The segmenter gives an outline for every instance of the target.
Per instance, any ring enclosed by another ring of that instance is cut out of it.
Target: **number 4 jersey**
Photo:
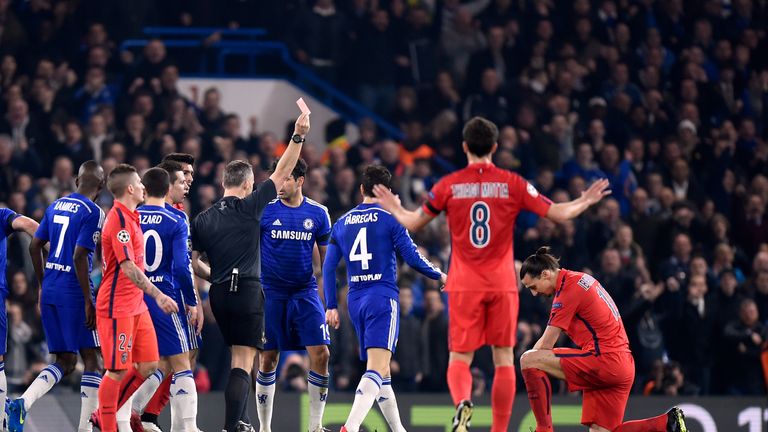
[[[517,291],[517,276],[515,272],[513,246],[514,223],[521,210],[528,210],[540,216],[545,216],[551,204],[550,200],[539,193],[531,184],[516,174],[496,167],[489,163],[476,163],[443,178],[433,187],[423,208],[424,213],[434,216],[446,211],[451,235],[452,253],[446,290],[451,292],[468,291]]]
[[[394,299],[398,297],[396,252],[412,267],[429,278],[438,280],[442,273],[417,251],[417,247],[403,226],[399,224],[393,216],[375,204],[363,204],[359,205],[338,219],[332,230],[329,248],[323,268],[324,287],[334,287],[336,266],[342,257],[346,260],[350,298],[362,294],[376,294]],[[326,289],[328,309],[336,308],[335,290]]]
[[[105,217],[104,213],[96,204],[86,197],[76,192],[53,202],[47,209],[34,236],[50,243],[50,249],[44,271],[41,303],[62,306],[82,307],[84,299],[75,271],[73,257],[76,246],[80,246],[90,251],[88,255],[89,271],[92,267],[92,256],[96,246]],[[93,286],[91,288],[93,297]]]

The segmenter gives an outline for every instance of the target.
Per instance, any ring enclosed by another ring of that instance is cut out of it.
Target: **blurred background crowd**
[[[204,89],[191,100],[180,95],[176,82],[197,61],[188,53],[176,55],[155,39],[139,53],[118,50],[119,43],[151,24],[175,26],[265,27],[271,38],[287,42],[295,59],[402,130],[403,138],[388,137],[368,118],[359,122],[360,140],[347,140],[344,119],[312,127],[324,130],[325,142],[307,146],[303,156],[310,166],[304,194],[327,206],[334,220],[358,202],[357,175],[365,164],[382,163],[395,174],[395,187],[406,205],[415,209],[440,177],[465,165],[460,133],[463,122],[478,114],[495,122],[501,131],[495,164],[520,174],[557,203],[574,198],[595,178],[609,178],[613,194],[577,220],[559,224],[522,213],[515,226],[515,254],[520,260],[542,245],[550,245],[564,267],[593,273],[619,305],[637,363],[636,393],[669,395],[766,394],[762,356],[768,336],[768,51],[768,3],[760,0],[471,0],[215,0],[111,1],[87,0],[0,0],[0,202],[37,220],[51,201],[74,190],[74,171],[83,160],[96,159],[108,170],[125,161],[144,171],[172,151],[191,153],[198,161],[187,208],[192,217],[220,197],[220,174],[227,161],[245,158],[254,164],[258,181],[285,146],[288,128],[229,113],[217,88]],[[392,370],[397,391],[446,391],[447,325],[445,296],[431,282],[404,268],[400,275],[402,309],[400,339]],[[9,349],[6,361],[9,385],[24,386],[47,362],[26,238],[19,234],[9,240]],[[336,390],[352,390],[362,370],[348,317],[332,336],[332,380]],[[209,309],[197,378],[201,391],[222,386],[229,363]],[[517,354],[531,347],[547,323],[549,304],[522,291]],[[445,268],[450,258],[448,228],[442,219],[414,237],[432,261]],[[281,379],[285,388],[302,390],[307,361],[298,353],[283,356]],[[481,351],[473,366],[475,394],[485,393],[493,378],[490,352]],[[106,209],[112,204],[106,191],[98,202]]]

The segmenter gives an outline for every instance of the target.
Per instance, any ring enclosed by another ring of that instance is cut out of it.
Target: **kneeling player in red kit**
[[[529,400],[537,423],[536,432],[553,431],[550,407],[551,386],[548,375],[566,381],[569,391],[583,391],[582,424],[588,427],[590,432],[687,432],[682,411],[675,406],[664,414],[648,419],[623,422],[626,405],[635,375],[634,362],[620,314],[613,300],[597,280],[588,274],[561,269],[558,260],[548,253],[549,247],[542,247],[524,261],[520,273],[522,284],[535,295],[554,296],[549,322],[544,333],[532,349],[521,355],[521,366]],[[563,331],[572,339],[579,349],[553,347]]]

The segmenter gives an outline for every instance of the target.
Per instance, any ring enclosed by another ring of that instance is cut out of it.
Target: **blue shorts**
[[[389,350],[394,354],[399,335],[399,304],[398,300],[378,295],[363,295],[348,299],[348,305],[350,318],[358,338],[360,349],[360,357],[363,361],[367,360],[367,348],[381,348]]]
[[[307,346],[330,345],[330,337],[325,318],[324,308],[317,293],[313,291],[309,293],[301,293],[286,299],[276,297],[265,290],[265,330],[266,342],[263,350],[278,350],[282,351],[301,350]]]
[[[166,357],[176,355],[187,352],[191,349],[191,341],[188,322],[185,309],[180,309],[179,313],[167,314],[162,311],[153,298],[145,296],[145,300],[154,326],[157,339],[158,349],[160,357]]]
[[[7,293],[0,295],[0,355],[5,355],[7,350],[7,339],[8,329],[7,322],[6,301]]]
[[[41,320],[50,353],[62,353],[67,352],[76,353],[83,349],[100,347],[96,330],[89,330],[85,324],[85,310],[84,305],[72,306],[66,306],[50,304],[41,304]]]

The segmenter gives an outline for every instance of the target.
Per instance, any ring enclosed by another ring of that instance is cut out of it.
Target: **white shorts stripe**
[[[395,340],[397,321],[397,303],[395,299],[390,299],[391,312],[390,319],[390,324],[387,347],[390,351],[394,351]]]
[[[189,351],[188,343],[187,342],[187,338],[182,326],[180,320],[176,314],[172,314],[171,317],[173,322],[176,329],[182,351]]]

